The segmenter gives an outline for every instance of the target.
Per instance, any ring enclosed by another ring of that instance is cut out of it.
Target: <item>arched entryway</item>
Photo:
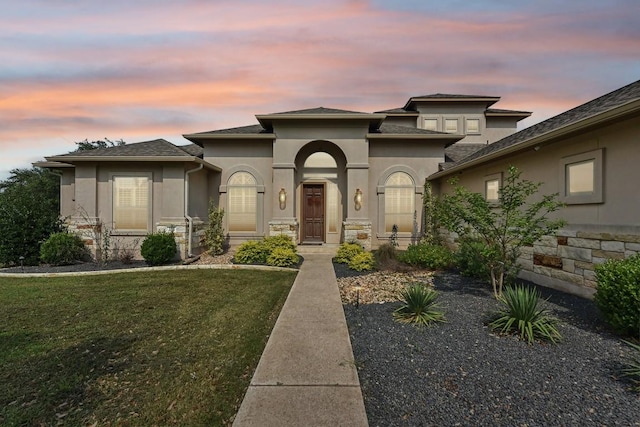
[[[296,192],[299,196],[295,214],[300,226],[300,243],[305,244],[340,243],[342,232],[342,223],[346,215],[346,202],[345,197],[347,185],[346,168],[346,158],[341,149],[329,141],[314,141],[300,148],[295,160],[296,168],[295,178],[296,186]]]

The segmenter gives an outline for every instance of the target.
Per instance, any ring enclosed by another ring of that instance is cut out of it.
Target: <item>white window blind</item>
[[[595,160],[588,160],[588,161],[570,164],[566,165],[567,173],[567,194],[569,195],[594,193],[594,170]]]
[[[445,119],[445,132],[450,133],[457,133],[458,131],[458,120],[456,119]]]
[[[385,232],[391,232],[394,224],[397,225],[399,232],[413,232],[413,223],[415,208],[415,188],[413,180],[407,173],[401,172],[395,172],[389,176],[385,184]]]
[[[425,118],[423,121],[423,129],[433,131],[437,131],[438,129],[438,123],[437,119],[433,118]]]
[[[255,178],[249,172],[236,172],[229,178],[227,191],[228,203],[228,225],[230,233],[239,231],[248,232],[255,232],[257,228],[257,191]]]
[[[117,230],[147,230],[149,218],[149,177],[135,177],[115,176],[113,179],[113,212],[114,228]]]

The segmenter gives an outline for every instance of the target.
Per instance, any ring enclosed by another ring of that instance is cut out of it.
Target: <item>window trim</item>
[[[487,185],[489,182],[498,181],[498,189],[501,189],[503,184],[503,176],[502,172],[496,173],[484,176],[483,181],[483,196],[486,201],[492,204],[496,204],[499,203],[499,192],[498,194],[498,198],[494,199],[489,199],[487,193]]]
[[[447,133],[455,135],[460,134],[460,118],[458,117],[444,117],[443,120],[443,127],[442,129],[444,133]],[[456,123],[456,128],[455,132],[451,132],[447,131],[447,122],[449,121],[455,121]]]
[[[440,120],[438,117],[428,116],[426,117],[422,117],[422,122],[420,128],[424,129],[425,130],[430,130],[428,129],[426,128],[425,123],[427,121],[435,121],[436,127],[434,130],[431,130],[432,131],[438,132],[440,128]]]
[[[594,150],[561,158],[559,164],[559,174],[560,200],[566,204],[595,204],[604,202],[603,193],[603,168],[604,148]],[[568,166],[575,164],[584,163],[593,160],[594,172],[593,192],[570,195],[568,192],[567,186],[568,182]]]
[[[151,171],[145,172],[122,172],[111,172],[109,176],[110,181],[109,190],[110,191],[109,198],[111,206],[111,215],[112,233],[115,235],[145,235],[153,230],[153,174]],[[123,178],[147,178],[147,189],[148,193],[147,212],[147,227],[139,229],[118,229],[116,225],[115,214],[116,204],[114,198],[116,193],[114,188],[116,179],[120,177]]]
[[[481,123],[480,119],[478,118],[466,118],[465,121],[465,134],[468,135],[480,135],[482,134]],[[478,122],[477,131],[472,131],[474,132],[469,131],[469,123],[470,121],[474,121]]]

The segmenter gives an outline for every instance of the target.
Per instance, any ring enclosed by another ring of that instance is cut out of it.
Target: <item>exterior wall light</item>
[[[362,191],[358,188],[359,189],[356,189],[354,200],[355,204],[355,208],[356,210],[360,210],[362,205],[363,195]]]
[[[282,189],[279,192],[279,197],[278,197],[280,209],[283,210],[286,208],[286,192],[284,188],[280,188]]]

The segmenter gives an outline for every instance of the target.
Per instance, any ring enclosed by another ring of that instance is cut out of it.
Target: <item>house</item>
[[[543,182],[542,193],[559,193],[567,206],[557,214],[568,221],[557,237],[549,236],[523,252],[521,276],[535,282],[590,296],[595,286],[594,266],[608,258],[625,258],[640,251],[640,199],[634,190],[640,180],[640,168],[635,166],[640,154],[640,80],[517,133],[517,123],[531,113],[493,108],[500,97],[450,94],[436,94],[411,97],[402,107],[370,113],[320,107],[302,110],[256,115],[257,124],[183,135],[192,144],[179,147],[162,139],[49,157],[35,165],[59,170],[61,177],[61,213],[71,229],[80,232],[88,245],[98,252],[105,235],[120,247],[135,247],[148,232],[174,230],[182,258],[200,253],[209,202],[225,208],[224,227],[232,245],[269,235],[287,233],[299,244],[335,245],[345,241],[357,241],[369,249],[389,240],[395,224],[399,243],[404,247],[420,238],[424,180],[430,181],[437,194],[452,191],[447,179],[457,175],[460,183],[493,199],[510,164],[523,171],[523,178]]]
[[[509,166],[513,165],[522,171],[522,178],[543,183],[540,190],[542,194],[558,193],[566,206],[555,214],[568,223],[556,236],[548,236],[530,247],[524,248],[520,263],[522,268],[520,276],[537,283],[589,297],[595,292],[596,282],[594,270],[596,265],[608,259],[623,259],[640,252],[640,199],[638,189],[640,181],[640,169],[637,164],[640,159],[640,80],[493,143],[427,177],[439,194],[449,193],[452,189],[449,179],[455,176],[461,185],[485,195],[488,200],[497,199],[497,191]]]
[[[178,146],[162,139],[48,157],[36,166],[59,169],[61,174],[61,212],[70,229],[80,232],[89,246],[98,251],[106,235],[118,247],[136,246],[148,232],[174,230],[183,258],[199,253],[210,200],[225,209],[224,228],[232,245],[269,235],[285,233],[301,244],[334,244],[355,239],[368,249],[388,240],[396,224],[399,242],[405,246],[419,237],[423,186],[426,178],[439,170],[441,164],[459,159],[476,150],[515,132],[519,120],[529,116],[529,112],[492,109],[500,97],[435,94],[410,98],[403,107],[374,113],[366,113],[320,107],[311,109],[256,115],[257,124],[183,135],[192,145]]]

